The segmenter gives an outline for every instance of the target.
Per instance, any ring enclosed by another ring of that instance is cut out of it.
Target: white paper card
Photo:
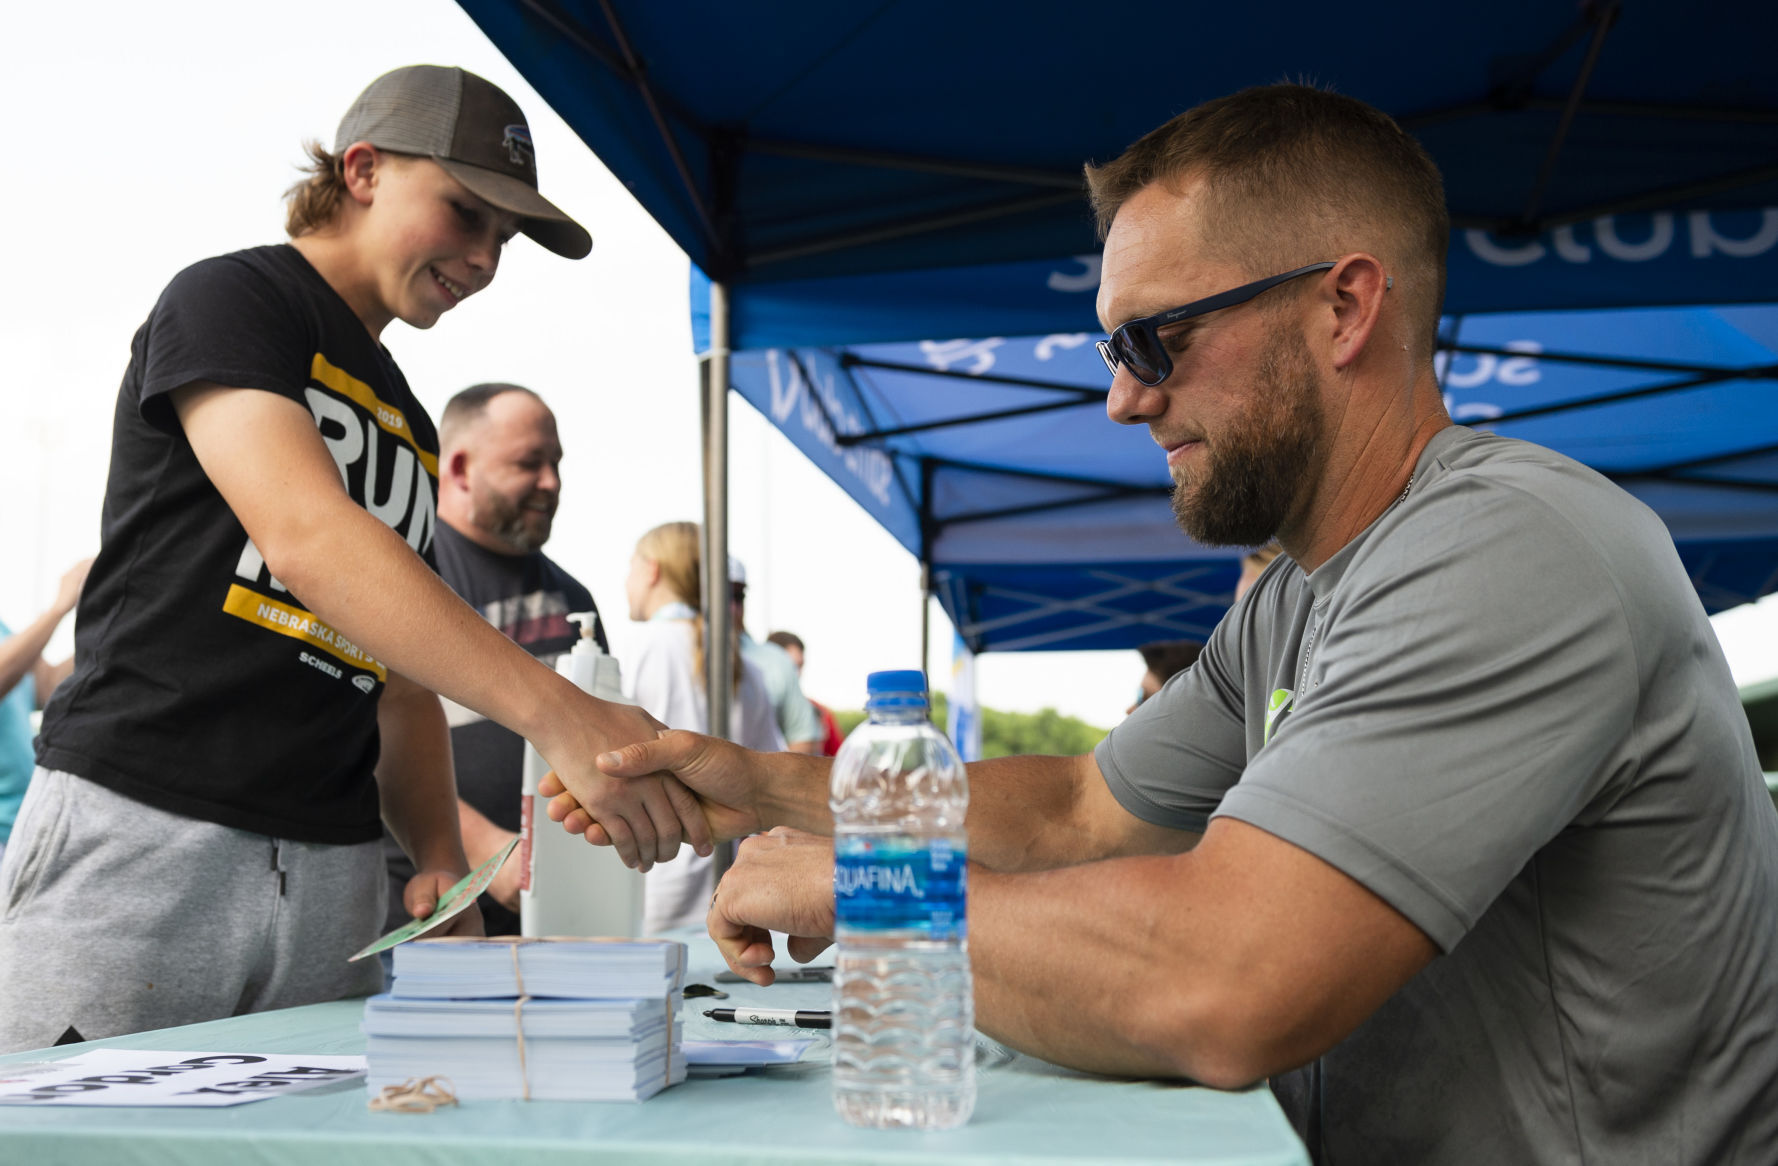
[[[0,1105],[109,1106],[233,1106],[365,1075],[364,1056],[179,1052],[100,1048],[48,1065],[37,1061],[17,1068],[0,1064]]]

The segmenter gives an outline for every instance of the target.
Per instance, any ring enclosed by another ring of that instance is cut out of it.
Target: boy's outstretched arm
[[[656,735],[660,725],[637,708],[599,701],[537,661],[457,597],[393,530],[352,500],[307,408],[277,394],[198,382],[171,393],[172,403],[199,462],[256,545],[274,576],[309,610],[397,672],[529,738],[608,831],[623,860],[644,869],[675,854],[682,837],[705,854],[711,846],[707,826],[694,798],[670,776],[620,783],[601,775],[592,762],[597,753]]]

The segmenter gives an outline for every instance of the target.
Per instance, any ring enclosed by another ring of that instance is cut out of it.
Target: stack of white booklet
[[[682,993],[686,947],[673,941],[463,939],[415,940],[395,948],[392,992],[367,1000],[363,1024],[370,1091],[418,1077],[443,1076],[460,1099],[641,1100],[686,1077],[682,1046]]]

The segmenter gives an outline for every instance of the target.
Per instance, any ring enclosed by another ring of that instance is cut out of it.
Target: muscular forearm
[[[1115,807],[1089,754],[1081,757],[1022,756],[989,760],[969,765],[970,808],[967,823],[971,859],[993,871],[1034,871],[1121,855],[1176,852],[1189,848],[1196,836],[1145,826]],[[831,761],[785,753],[746,754],[753,771],[748,784],[757,791],[760,829],[781,825],[820,834],[832,834],[833,826],[828,801]]]
[[[1119,859],[1018,876],[971,869],[970,940],[979,1027],[1014,1048],[1072,1067],[1114,1074],[1183,1076],[1221,1087],[1236,1087],[1304,1063],[1337,1044],[1437,953],[1425,935],[1364,887],[1302,850],[1238,821],[1218,820],[1199,849],[1183,855]]]
[[[393,688],[383,697],[379,711],[381,754],[376,772],[383,818],[394,837],[419,870],[443,870],[467,873],[468,867],[456,816],[457,801],[448,727],[437,696],[392,676]]]
[[[755,809],[759,819],[758,829],[762,831],[781,824],[813,833],[832,835],[833,825],[828,799],[832,759],[789,751],[776,752],[751,752],[742,754],[756,767],[751,784],[757,798]]]
[[[1068,869],[1010,876],[971,865],[970,940],[978,1028],[1011,1047],[1052,1062],[1094,1072],[1135,1076],[1195,1076],[1193,1049],[1175,1046],[1167,1012],[1191,1010],[1191,994],[1204,990],[1203,978],[1190,975],[1191,951],[1166,946],[1173,930],[1157,919],[1144,891],[1155,892],[1174,858],[1121,859]],[[1164,893],[1158,899],[1184,914],[1180,899]]]
[[[969,766],[970,809],[967,821],[971,859],[995,871],[1038,871],[1121,854],[1143,852],[1150,848],[1132,848],[1102,827],[1113,823],[1124,830],[1136,824],[1120,813],[1102,825],[1091,812],[1094,792],[1103,793],[1104,783],[1090,757],[1024,756],[986,760]],[[1182,849],[1184,840],[1176,837],[1166,850]]]

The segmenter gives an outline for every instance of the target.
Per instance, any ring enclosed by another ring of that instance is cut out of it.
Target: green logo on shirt
[[[1266,710],[1264,732],[1262,744],[1269,743],[1277,719],[1287,711],[1293,699],[1292,690],[1278,689],[1271,694]]]

